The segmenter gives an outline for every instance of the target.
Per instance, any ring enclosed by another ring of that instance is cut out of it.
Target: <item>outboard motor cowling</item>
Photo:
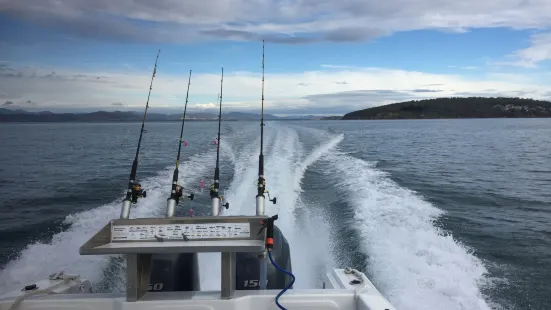
[[[236,253],[236,290],[256,290],[260,289],[260,261],[258,254],[248,253]],[[277,226],[274,226],[274,247],[272,251],[272,257],[279,266],[287,271],[292,272],[290,253],[290,248],[286,239]],[[271,264],[268,257],[266,257],[267,265],[267,289],[283,289],[293,280],[285,274],[279,271]]]
[[[197,253],[182,253],[180,254],[153,254],[152,258],[149,291],[200,291],[199,269]]]
[[[200,291],[199,269],[197,253],[182,253],[180,254],[153,254],[152,257],[149,291]],[[260,289],[260,264],[261,260],[257,254],[251,253],[237,253],[236,254],[236,290],[256,290]],[[274,225],[274,246],[272,250],[272,257],[277,264],[287,271],[292,272],[292,268],[289,244],[279,228]],[[267,289],[283,289],[293,280],[285,274],[279,271],[271,264],[268,257],[266,257],[267,267]]]

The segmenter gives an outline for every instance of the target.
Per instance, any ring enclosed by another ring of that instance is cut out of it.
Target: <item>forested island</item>
[[[365,109],[348,113],[343,116],[342,120],[375,119],[435,119],[458,118],[518,118],[551,117],[551,102],[531,99],[496,97],[452,97],[450,98],[441,98],[421,100],[415,100],[397,103]]]

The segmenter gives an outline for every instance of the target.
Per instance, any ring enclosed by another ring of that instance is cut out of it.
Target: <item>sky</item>
[[[184,107],[189,71],[192,70],[188,111],[216,112],[221,70],[224,66],[223,102],[225,111],[260,112],[263,40],[265,40],[265,113],[279,115],[339,115],[359,109],[408,100],[453,96],[508,96],[551,100],[551,0],[393,0],[377,1],[355,0],[25,0],[0,0],[0,107],[33,111],[80,112],[104,110],[144,111],[156,55],[160,51],[150,102],[150,111],[180,113]]]

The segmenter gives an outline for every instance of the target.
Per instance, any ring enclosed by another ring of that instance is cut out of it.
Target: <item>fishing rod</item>
[[[222,108],[223,88],[223,66],[222,68],[221,81],[221,85],[219,99],[219,109],[218,124],[217,145],[217,149],[216,164],[214,176],[214,182],[210,188],[210,194],[212,201],[212,216],[218,216],[220,211],[220,202],[224,200],[219,194],[220,176],[219,163],[220,143],[221,121],[222,116],[221,115]],[[227,209],[229,208],[229,204],[227,201],[223,206]]]
[[[141,184],[135,182],[138,164],[138,160],[139,154],[142,138],[144,131],[144,126],[149,105],[150,95],[151,95],[152,85],[156,72],[157,64],[160,52],[160,48],[157,54],[153,71],[151,79],[150,86],[145,109],[142,121],[139,139],[136,151],[135,158],[133,162],[129,179],[128,187],[126,197],[123,201],[120,218],[123,219],[128,219],[130,215],[130,210],[131,204],[136,204],[139,198],[146,198],[146,191],[142,189]]]
[[[189,95],[190,83],[192,70],[190,70],[187,89],[185,105],[182,120],[179,142],[178,150],[175,168],[173,174],[171,194],[167,201],[167,208],[166,217],[169,218],[174,216],[175,208],[183,194],[183,186],[179,185],[178,183],[179,169],[179,165],[183,135],[188,101]],[[192,201],[194,197],[194,194],[190,194],[186,196]]]
[[[259,159],[259,171],[257,184],[258,188],[258,192],[256,196],[256,216],[264,216],[265,212],[265,198],[264,193],[267,193],[270,201],[276,204],[276,196],[271,200],[269,193],[266,189],[266,182],[264,174],[263,140],[264,126],[264,76],[265,58],[264,51],[264,39],[262,45],[262,86],[261,109],[261,120],[260,124],[261,128],[260,150]],[[260,283],[259,285],[261,290],[265,290],[267,287],[267,259],[266,261],[267,252],[266,250],[257,256],[258,260],[260,273]],[[270,242],[273,243],[273,237],[267,237],[266,242]]]
[[[276,204],[276,197],[270,199],[269,191],[266,190],[266,181],[264,177],[264,165],[263,146],[264,118],[264,55],[264,41],[263,39],[262,52],[262,86],[261,109],[261,124],[260,122],[261,130],[261,139],[259,161],[259,175],[257,185],[258,183],[258,192],[256,198],[256,215],[264,215],[265,209],[265,198],[264,193],[267,193],[270,201]]]

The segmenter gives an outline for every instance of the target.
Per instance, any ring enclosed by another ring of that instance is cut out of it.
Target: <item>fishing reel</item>
[[[261,178],[262,179],[258,180],[255,181],[255,185],[258,186],[259,190],[259,193],[264,193],[268,194],[269,201],[270,201],[274,204],[276,204],[277,200],[276,196],[272,199],[268,190],[266,190],[266,183],[265,179]],[[259,181],[262,180],[262,183]],[[261,184],[261,186],[258,185]]]
[[[145,198],[146,196],[146,191],[142,189],[141,184],[137,183],[133,183],[132,187],[131,202],[134,204],[136,204],[138,200],[138,198]]]
[[[176,185],[176,189],[175,198],[178,203],[180,199],[184,194],[183,191],[183,187],[179,185]],[[188,197],[191,201],[192,200],[194,199],[194,195],[192,192],[191,194],[187,195],[187,199]]]

